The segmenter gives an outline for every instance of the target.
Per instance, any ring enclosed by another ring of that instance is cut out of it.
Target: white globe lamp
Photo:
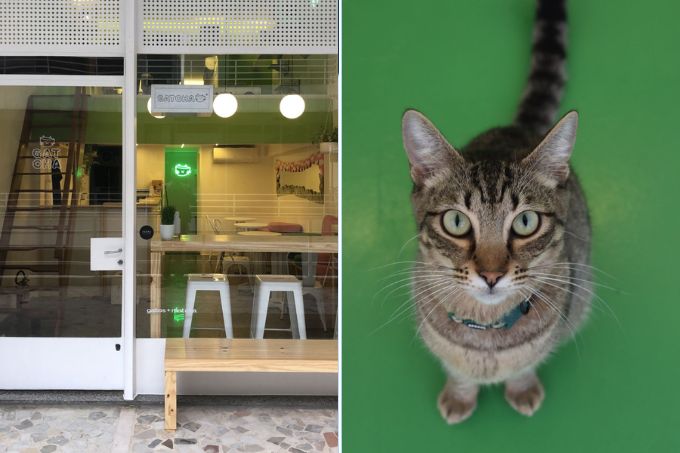
[[[165,118],[165,114],[161,113],[156,113],[152,112],[151,107],[151,103],[152,99],[150,97],[147,103],[147,109],[150,115],[152,115],[154,118],[161,119]]]
[[[213,109],[216,115],[223,118],[227,118],[233,116],[236,112],[238,108],[238,102],[236,98],[233,94],[227,93],[222,93],[215,97],[213,104]]]
[[[295,119],[299,117],[304,113],[305,109],[305,101],[300,95],[294,94],[283,96],[280,102],[280,111],[283,116],[289,119]]]

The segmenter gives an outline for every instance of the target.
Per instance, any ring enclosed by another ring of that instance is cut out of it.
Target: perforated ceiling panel
[[[338,0],[141,0],[139,4],[142,25],[140,53],[211,53],[244,54],[337,53],[338,29]]]
[[[107,56],[118,56],[124,53],[119,29],[120,11],[120,0],[0,0],[0,55],[32,55]]]

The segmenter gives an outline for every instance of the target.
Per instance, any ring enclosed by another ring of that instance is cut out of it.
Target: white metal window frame
[[[135,0],[121,0],[121,36],[124,49],[124,76],[46,75],[0,75],[0,86],[60,86],[123,87],[122,112],[122,150],[123,154],[122,185],[122,228],[124,243],[124,260],[122,292],[121,337],[109,338],[34,338],[16,337],[0,338],[0,363],[5,363],[18,368],[13,374],[20,381],[15,386],[10,377],[8,388],[54,389],[122,389],[126,400],[135,399],[135,309],[136,253],[135,242],[136,112],[136,51]],[[55,48],[53,55],[95,56],[82,49],[66,52]],[[32,56],[38,52],[44,54],[44,49],[40,48],[34,52],[27,51],[21,56]],[[14,55],[17,53],[0,51],[4,55]],[[121,351],[116,351],[116,345],[122,343]],[[38,371],[46,369],[51,371],[45,374]],[[110,56],[114,54],[100,54],[96,56]]]
[[[134,349],[126,346],[126,338],[134,334],[134,324],[131,330],[127,305],[130,305],[124,296],[122,303],[121,337],[69,338],[41,337],[0,337],[0,362],[8,373],[3,374],[3,388],[47,389],[98,389],[123,390],[127,399],[133,399],[134,389],[129,383],[134,370],[130,365],[133,360]],[[0,86],[46,86],[124,87],[126,83],[123,76],[37,75],[0,75]],[[123,199],[134,198],[134,172],[132,178],[133,189],[130,196],[129,185],[123,185]],[[124,231],[126,227],[126,221],[131,215],[134,228],[134,211],[125,213],[125,205],[121,221]],[[129,159],[128,154],[134,154],[134,145],[132,149],[123,147],[123,160]],[[124,103],[121,115],[127,115]],[[121,351],[116,351],[116,345],[122,345]],[[129,178],[124,169],[124,180]]]
[[[140,30],[141,21],[135,0],[121,0],[121,45],[103,52],[85,48],[63,49],[53,48],[49,55],[88,57],[124,56],[124,76],[44,75],[0,75],[0,86],[66,86],[123,87],[122,112],[123,147],[122,224],[125,265],[123,269],[121,338],[0,338],[0,364],[9,363],[30,369],[31,362],[36,354],[48,361],[42,365],[55,371],[41,376],[33,376],[29,384],[25,380],[10,388],[53,389],[122,389],[125,400],[133,400],[137,394],[162,394],[162,377],[165,339],[136,338],[135,302],[136,298],[136,137],[137,55],[142,52]],[[300,373],[288,373],[272,381],[271,376],[255,373],[245,373],[237,379],[215,379],[214,374],[198,375],[190,382],[182,382],[179,388],[180,393],[199,394],[312,394],[321,395],[338,394],[338,380],[330,376]],[[286,48],[274,47],[268,50],[261,48],[205,48],[168,46],[163,53],[203,54],[210,49],[220,53],[260,53],[264,54],[337,53],[337,47]],[[45,46],[34,49],[0,49],[1,56],[45,56]],[[91,360],[78,380],[73,378],[73,370],[83,368],[83,356]],[[122,359],[122,373],[111,373],[111,364]],[[115,351],[115,345],[122,342],[122,352]]]

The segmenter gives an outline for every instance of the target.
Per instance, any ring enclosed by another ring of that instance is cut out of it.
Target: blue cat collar
[[[476,330],[501,329],[509,329],[523,316],[529,312],[531,306],[530,299],[525,299],[502,317],[500,320],[493,323],[487,324],[479,323],[471,319],[458,317],[452,312],[448,312],[448,317],[450,320]]]

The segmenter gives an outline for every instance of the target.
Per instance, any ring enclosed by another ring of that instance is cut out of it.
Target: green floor
[[[410,212],[408,167],[401,143],[400,118],[406,107],[415,107],[432,117],[453,143],[463,144],[481,130],[510,120],[527,75],[534,5],[532,0],[420,1],[343,1],[343,450],[351,453],[366,452],[680,452],[680,306],[678,269],[680,222],[680,50],[680,3],[672,1],[570,1],[570,79],[562,109],[577,108],[582,116],[573,162],[587,192],[594,225],[593,265],[613,275],[599,281],[616,289],[598,292],[614,311],[619,322],[604,309],[597,309],[575,343],[564,346],[540,371],[547,393],[543,408],[531,419],[518,415],[505,403],[500,386],[483,391],[476,414],[462,425],[449,427],[439,417],[435,401],[445,378],[439,366],[415,336],[415,326],[409,314],[377,330],[408,297],[404,290],[385,298],[377,292],[395,279],[383,279],[405,265],[385,266],[395,262],[413,259],[415,227]]]

